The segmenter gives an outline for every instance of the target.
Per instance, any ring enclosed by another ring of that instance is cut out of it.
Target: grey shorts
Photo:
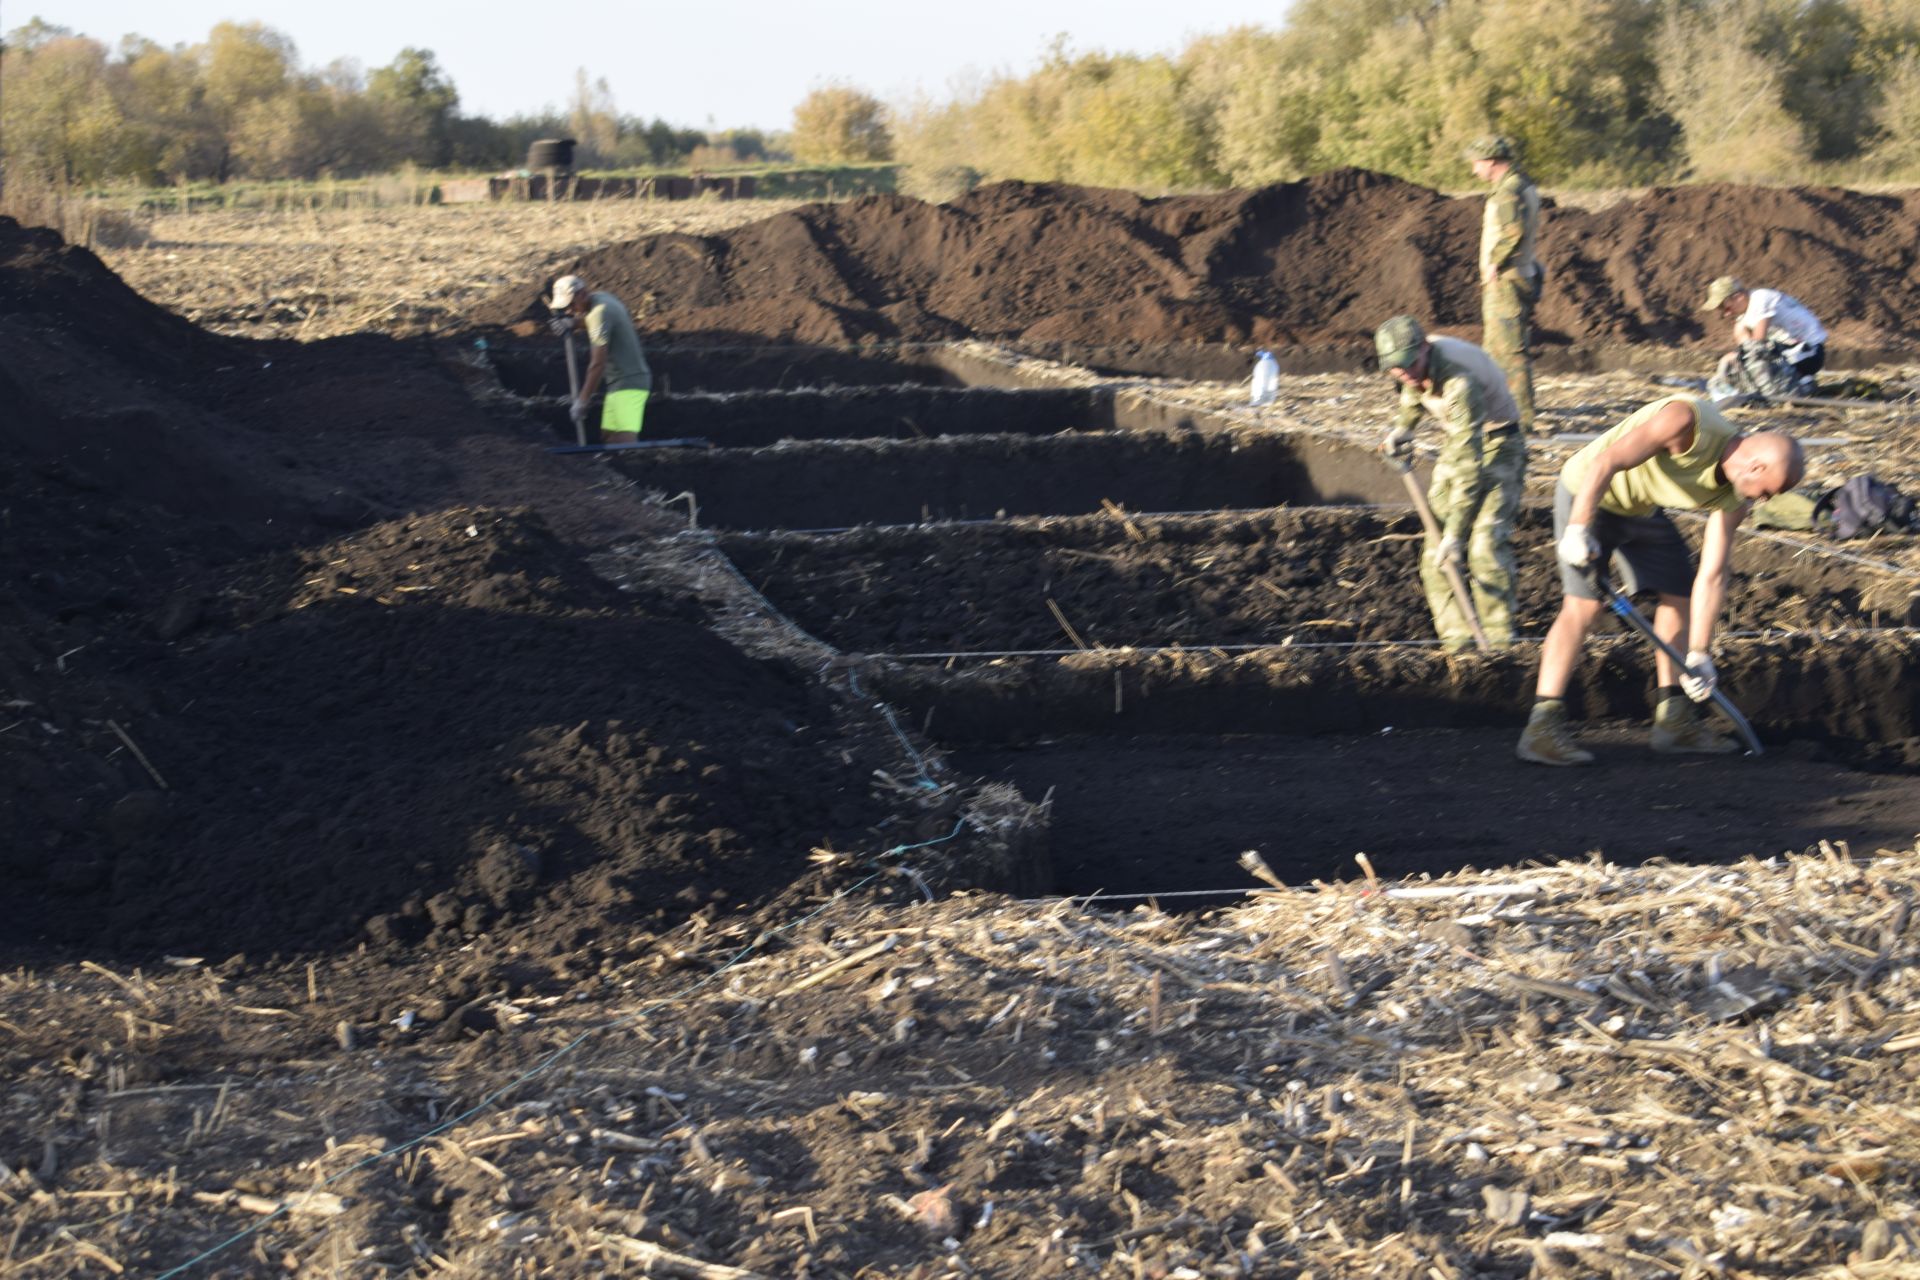
[[[1623,516],[1603,510],[1598,510],[1588,529],[1600,545],[1603,562],[1610,557],[1613,582],[1631,595],[1642,592],[1689,597],[1697,570],[1690,546],[1664,510],[1640,517]],[[1595,601],[1600,598],[1588,574],[1557,560],[1564,594],[1576,598]],[[1555,543],[1568,525],[1573,495],[1563,482],[1556,487],[1554,506]]]

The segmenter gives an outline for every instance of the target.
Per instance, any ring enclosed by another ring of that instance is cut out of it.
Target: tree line
[[[1168,190],[1262,185],[1345,166],[1360,166],[1443,187],[1466,183],[1463,143],[1490,130],[1515,136],[1535,177],[1552,185],[1589,187],[1693,180],[1920,181],[1920,0],[1297,0],[1280,28],[1246,27],[1195,39],[1173,56],[1075,51],[1061,38],[1029,74],[998,73],[950,99],[884,103],[850,84],[819,87],[797,105],[789,133],[708,133],[620,114],[607,83],[579,72],[567,110],[495,120],[462,114],[456,89],[430,51],[410,48],[370,73],[349,62],[303,70],[287,38],[258,23],[221,23],[202,44],[167,48],[130,36],[115,49],[37,20],[9,35],[0,69],[0,155],[9,170],[69,183],[289,178],[381,172],[408,163],[432,168],[497,169],[519,164],[533,138],[568,135],[581,141],[580,165],[607,168],[797,159],[807,163],[898,160],[918,193],[945,196],[985,179],[1020,178]]]
[[[1071,51],[1062,40],[1028,76],[998,75],[951,101],[905,104],[892,119],[898,157],[929,185],[1011,177],[1168,189],[1258,185],[1355,165],[1442,187],[1468,182],[1462,147],[1476,135],[1496,130],[1517,138],[1534,176],[1551,184],[1589,187],[1691,180],[1920,179],[1920,0],[1297,0],[1280,29],[1249,27],[1196,39],[1173,57]]]
[[[569,136],[583,143],[578,162],[607,168],[751,162],[769,156],[769,139],[753,130],[712,133],[619,114],[607,83],[579,73],[568,109],[495,120],[461,113],[457,89],[429,49],[403,48],[390,64],[368,71],[345,59],[316,70],[302,68],[289,38],[260,23],[220,23],[202,43],[166,47],[134,35],[116,47],[36,19],[7,35],[0,57],[0,160],[9,175],[68,185],[132,182],[143,184],[357,175],[384,172],[409,164],[438,169],[500,169],[520,164],[534,139]]]

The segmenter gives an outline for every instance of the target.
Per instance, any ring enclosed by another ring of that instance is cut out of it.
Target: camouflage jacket
[[[1531,274],[1536,262],[1536,247],[1540,218],[1540,196],[1537,186],[1515,166],[1496,184],[1486,201],[1480,257],[1483,279],[1489,267],[1495,272],[1517,270]]]

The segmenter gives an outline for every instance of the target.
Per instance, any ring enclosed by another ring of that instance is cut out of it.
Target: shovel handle
[[[563,337],[570,388],[570,414],[572,410],[572,402],[578,400],[580,392],[580,380],[574,343],[572,333],[568,332]],[[583,417],[576,425],[577,445],[587,446],[586,429]]]
[[[1478,648],[1483,652],[1491,649],[1491,643],[1477,615],[1468,586],[1456,563],[1449,559],[1441,563],[1441,571],[1468,622]],[[1436,547],[1442,541],[1442,533],[1424,494],[1412,472],[1410,464],[1395,459],[1391,462],[1399,472],[1421,521],[1427,537]]]

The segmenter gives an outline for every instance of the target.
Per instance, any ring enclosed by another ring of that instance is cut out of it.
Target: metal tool
[[[1592,571],[1593,580],[1611,610],[1637,630],[1653,645],[1668,656],[1682,672],[1693,674],[1683,655],[1658,635],[1651,624],[1631,602],[1623,592],[1610,581],[1603,565],[1596,565]],[[1757,758],[1763,754],[1763,749],[1748,720],[1717,685],[1708,698],[1732,724],[1749,754]]]
[[[578,400],[580,392],[580,379],[572,334],[570,330],[563,337],[570,388],[569,414],[574,404]],[[588,446],[584,414],[576,424],[577,445],[583,447]]]
[[[1491,645],[1476,612],[1468,586],[1456,562],[1450,559],[1441,559],[1440,568],[1465,616],[1473,633],[1477,647],[1483,651],[1489,650]],[[1420,518],[1428,538],[1437,548],[1442,538],[1442,534],[1421,487],[1412,473],[1411,463],[1389,456],[1389,463],[1398,470]]]

